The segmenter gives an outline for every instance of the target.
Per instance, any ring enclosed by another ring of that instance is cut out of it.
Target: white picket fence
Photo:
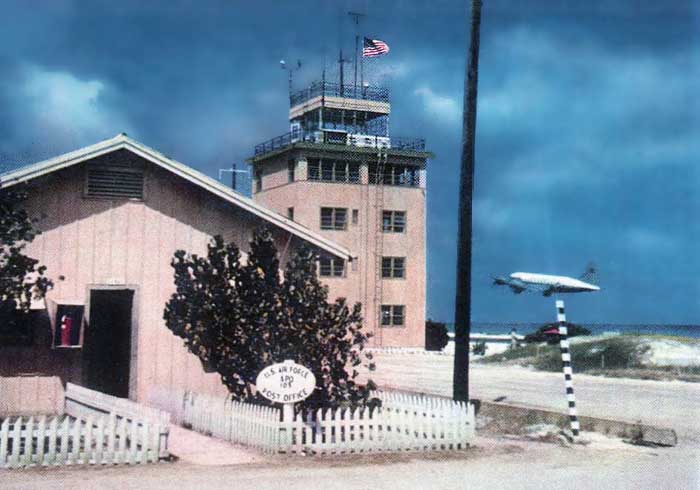
[[[382,400],[383,408],[369,409],[328,409],[298,413],[293,420],[282,421],[279,409],[236,402],[230,400],[187,393],[184,402],[184,421],[197,431],[209,434],[230,441],[255,447],[266,452],[330,454],[411,451],[437,451],[465,449],[473,439],[475,422],[473,406],[432,397],[419,397],[381,392],[373,394]]]
[[[97,417],[89,416],[85,419],[77,419],[69,416],[59,415],[24,418],[20,417],[6,418],[0,424],[0,468],[17,468],[35,466],[90,465],[111,464],[134,464],[152,462],[157,462],[159,458],[159,431],[150,424],[134,420],[130,422],[112,414]]]
[[[67,382],[64,398],[64,413],[76,418],[85,419],[91,416],[96,418],[106,415],[115,415],[118,421],[122,420],[127,424],[149,425],[149,430],[157,432],[158,449],[160,457],[165,460],[169,455],[167,444],[169,434],[170,414],[166,412],[123,398],[112,396]]]
[[[224,398],[207,396],[186,392],[183,402],[183,423],[191,426],[193,430],[236,443],[253,447],[267,453],[273,453],[279,451],[279,428],[281,413],[280,409],[249,404],[234,401],[229,397]]]

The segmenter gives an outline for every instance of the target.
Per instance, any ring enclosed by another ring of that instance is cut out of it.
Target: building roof
[[[123,133],[113,138],[46,160],[11,171],[0,175],[0,188],[7,187],[51,173],[115,151],[125,149],[181,177],[213,194],[223,200],[243,209],[333,255],[346,259],[352,260],[352,255],[349,250],[300,225],[236,192],[231,188],[192,168],[168,157],[130,138]]]

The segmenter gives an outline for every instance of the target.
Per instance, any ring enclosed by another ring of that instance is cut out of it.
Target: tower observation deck
[[[289,131],[257,145],[248,161],[252,167],[254,200],[350,249],[354,257],[350,263],[331,257],[321,256],[318,269],[320,278],[329,288],[329,300],[344,296],[350,304],[361,302],[366,332],[374,333],[371,342],[373,346],[423,347],[425,339],[425,208],[426,162],[433,155],[425,150],[425,140],[421,138],[396,137],[390,134],[390,92],[387,87],[330,82],[324,77],[301,90],[290,92]]]

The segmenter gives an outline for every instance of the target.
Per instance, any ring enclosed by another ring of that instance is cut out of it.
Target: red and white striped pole
[[[570,347],[568,339],[568,330],[566,324],[566,319],[564,301],[558,299],[556,302],[558,327],[560,342],[560,348],[562,359],[562,365],[565,381],[566,394],[568,405],[568,411],[572,433],[574,437],[579,436],[580,427],[577,415],[574,391],[573,385]]]

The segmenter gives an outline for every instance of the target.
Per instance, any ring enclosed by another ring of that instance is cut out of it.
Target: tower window
[[[289,159],[288,162],[288,182],[290,183],[295,181],[295,165],[296,163],[294,159]]]
[[[381,327],[404,326],[405,324],[405,305],[381,305]]]
[[[328,182],[355,183],[360,183],[360,164],[341,161],[318,159],[309,159],[308,174],[308,179],[312,180]]]
[[[321,208],[320,225],[321,230],[346,230],[347,226],[347,208],[328,208],[324,207]]]
[[[406,226],[406,211],[398,211],[384,210],[382,214],[382,224],[383,232],[388,233],[401,233],[405,232]]]
[[[405,278],[405,257],[382,257],[382,278],[397,278],[401,279]]]
[[[359,210],[357,209],[353,209],[352,212],[352,223],[353,225],[357,225],[359,220]]]
[[[287,218],[293,221],[294,219],[294,207],[288,207],[287,210]]]
[[[399,186],[418,187],[420,184],[420,170],[418,167],[401,165],[389,164],[384,165],[381,174],[379,172],[379,167],[375,164],[369,168],[369,184],[379,184],[381,178],[381,183],[387,185]]]
[[[323,277],[343,277],[345,274],[345,261],[342,259],[334,257],[322,257],[319,261],[319,275]]]

